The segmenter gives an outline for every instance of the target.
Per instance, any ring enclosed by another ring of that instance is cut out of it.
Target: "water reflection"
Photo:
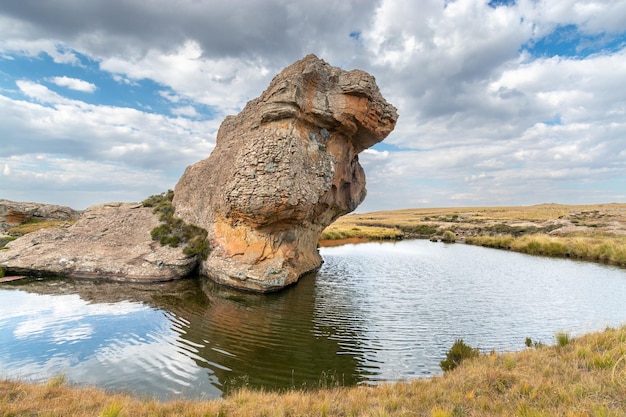
[[[290,387],[316,387],[324,383],[354,384],[360,380],[355,355],[342,355],[337,342],[320,334],[314,327],[314,276],[302,280],[302,285],[279,294],[261,295],[234,292],[199,279],[149,285],[127,284],[99,281],[45,280],[11,285],[14,290],[0,289],[1,320],[0,367],[4,376],[43,380],[62,373],[72,381],[166,398],[179,396],[194,397],[217,397],[230,388],[245,385],[272,389]]]
[[[438,363],[457,337],[484,350],[523,350],[526,336],[550,344],[556,331],[568,331],[573,335],[626,323],[626,270],[598,265],[535,257],[469,246],[436,244],[424,240],[381,244],[373,243],[321,249],[325,264],[318,273],[304,278],[297,286],[277,294],[259,295],[234,292],[199,279],[148,285],[93,281],[49,280],[7,283],[0,287],[0,376],[41,380],[63,373],[71,382],[163,398],[183,397],[218,397],[226,390],[244,384],[264,388],[315,387],[321,384],[373,383],[431,375],[440,372]]]

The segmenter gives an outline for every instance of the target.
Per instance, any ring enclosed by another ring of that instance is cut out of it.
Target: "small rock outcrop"
[[[42,275],[51,274],[79,278],[102,278],[125,281],[157,282],[180,278],[188,275],[196,265],[196,258],[183,255],[181,249],[162,245],[152,240],[150,231],[161,223],[151,209],[135,203],[110,203],[89,207],[75,224],[66,227],[42,229],[25,235],[7,245],[8,249],[0,251],[0,267],[7,269],[11,274],[24,275]]]
[[[49,204],[26,202],[18,202],[4,199],[0,199],[0,232],[10,227],[21,224],[28,221],[64,221],[75,220],[80,217],[81,212],[73,209],[69,207]]]
[[[382,97],[373,77],[360,70],[346,71],[331,66],[312,54],[285,69],[273,79],[266,91],[258,98],[250,101],[238,115],[226,117],[218,132],[216,147],[208,158],[188,167],[175,187],[174,204],[177,216],[207,230],[212,251],[207,260],[201,262],[201,273],[219,283],[242,289],[264,292],[280,289],[295,282],[306,272],[319,268],[322,262],[317,250],[318,239],[323,229],[340,216],[353,211],[366,197],[365,175],[358,159],[359,153],[384,139],[393,129],[397,120],[396,109]]]

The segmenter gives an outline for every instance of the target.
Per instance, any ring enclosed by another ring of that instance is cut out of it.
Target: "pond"
[[[368,243],[319,249],[326,263],[317,273],[304,277],[297,285],[279,293],[266,295],[241,293],[218,287],[203,278],[158,284],[139,284],[57,279],[18,281],[0,286],[0,377],[20,378],[39,382],[63,374],[70,383],[94,385],[105,389],[161,398],[218,398],[230,389],[244,385],[272,389],[368,384],[440,375],[439,362],[458,337],[484,352],[523,350],[526,337],[552,345],[556,332],[567,332],[572,336],[626,324],[626,270],[596,264],[538,257],[465,245],[413,240],[394,243]]]

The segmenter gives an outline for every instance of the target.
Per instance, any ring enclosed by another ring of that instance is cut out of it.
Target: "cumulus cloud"
[[[87,93],[92,93],[98,88],[95,84],[82,80],[65,76],[59,76],[55,77],[52,77],[47,80],[57,85],[62,87],[66,87],[70,89]]]
[[[168,53],[154,49],[150,50],[141,58],[130,61],[121,57],[114,57],[102,60],[100,66],[103,70],[116,74],[122,74],[133,80],[151,79],[176,91],[177,95],[166,94],[167,99],[189,99],[199,103],[220,109],[222,116],[239,111],[248,100],[260,94],[273,75],[259,60],[246,60],[231,58],[216,58],[204,57],[200,44],[194,41],[187,41],[178,48]]]
[[[82,65],[80,56],[93,60],[100,75],[131,91],[147,80],[155,84],[154,96],[164,103],[160,111],[155,103],[144,103],[140,110],[121,105],[97,104],[74,100],[46,87],[44,81],[97,96],[105,92],[100,83],[72,72],[41,78],[25,74],[0,92],[0,163],[5,164],[4,175],[29,174],[28,165],[36,153],[84,169],[78,161],[128,174],[129,190],[138,186],[129,177],[142,175],[155,179],[152,183],[174,183],[185,166],[208,154],[214,145],[216,130],[225,115],[235,113],[264,89],[274,74],[311,51],[336,66],[364,69],[375,76],[384,96],[399,109],[399,125],[386,141],[390,146],[364,152],[360,158],[367,171],[369,195],[362,209],[397,208],[418,205],[525,204],[554,201],[577,203],[626,199],[619,178],[626,177],[624,145],[626,105],[622,86],[626,84],[626,3],[620,0],[518,0],[514,2],[411,0],[328,1],[321,7],[317,1],[216,2],[170,1],[141,2],[118,0],[101,3],[61,0],[54,4],[11,1],[0,3],[0,54],[7,59],[50,57],[54,63],[76,69]]]

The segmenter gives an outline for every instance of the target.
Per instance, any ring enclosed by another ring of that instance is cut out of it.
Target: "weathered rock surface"
[[[185,256],[180,248],[162,246],[151,238],[150,231],[160,223],[157,217],[150,209],[134,203],[110,203],[89,207],[76,223],[68,227],[44,229],[30,233],[8,244],[8,249],[0,250],[0,266],[6,269],[11,274],[54,274],[78,278],[104,278],[126,281],[141,281],[146,282],[171,280],[188,275],[196,265],[196,258]]]
[[[32,220],[38,220],[49,221],[58,220],[62,221],[67,220],[77,220],[80,216],[81,212],[65,206],[27,202],[18,202],[2,199],[0,199],[0,232],[10,227]]]
[[[216,147],[208,158],[188,167],[176,186],[174,200],[177,216],[206,229],[213,249],[207,260],[201,263],[201,273],[220,283],[243,289],[265,292],[282,288],[297,281],[300,276],[319,267],[322,261],[317,250],[318,239],[323,229],[338,217],[354,210],[366,198],[365,174],[358,160],[358,153],[384,139],[394,129],[397,118],[396,109],[382,97],[373,77],[361,70],[345,71],[331,66],[314,56],[310,55],[283,70],[260,97],[249,102],[240,114],[226,118],[219,129]]]

